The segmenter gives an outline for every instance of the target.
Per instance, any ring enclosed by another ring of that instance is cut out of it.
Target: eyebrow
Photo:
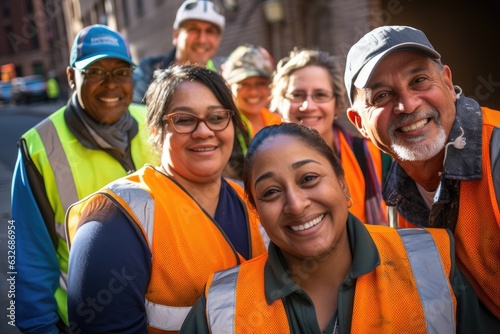
[[[411,70],[406,71],[403,73],[403,77],[408,77],[420,72],[422,72],[429,69],[429,66],[425,65],[426,66],[419,66],[409,69]],[[377,82],[372,85],[364,88],[362,89],[367,89],[374,90],[380,87],[385,85],[385,84],[381,82]]]
[[[169,113],[178,112],[183,112],[192,113],[197,109],[190,106],[180,105],[173,107]],[[220,109],[227,109],[220,105],[211,105],[206,107],[206,111],[209,112]]]
[[[301,167],[307,164],[312,163],[320,164],[319,162],[313,159],[305,159],[292,163],[292,165],[291,166],[293,170],[296,170]],[[275,174],[272,172],[267,172],[257,177],[254,183],[254,187],[260,182],[261,182],[273,176]]]

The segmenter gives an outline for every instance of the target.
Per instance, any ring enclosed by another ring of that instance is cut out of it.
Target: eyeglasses
[[[123,82],[127,82],[131,81],[133,69],[130,67],[126,67],[115,69],[111,71],[106,71],[103,69],[95,67],[91,67],[87,69],[78,69],[85,77],[88,81],[93,82],[99,82],[105,80],[105,79],[109,73],[116,81]]]
[[[315,91],[311,94],[307,94],[304,92],[299,92],[299,91],[286,94],[285,93],[285,98],[289,100],[294,103],[303,103],[307,98],[307,97],[311,96],[312,100],[317,103],[325,103],[333,99],[334,95],[332,91],[322,90],[318,90],[316,91]]]
[[[196,130],[200,122],[204,122],[209,129],[215,132],[225,130],[229,124],[234,113],[232,110],[224,109],[218,109],[209,113],[204,117],[198,117],[190,113],[180,112],[174,112],[163,117],[172,127],[174,131],[180,134],[190,134]]]

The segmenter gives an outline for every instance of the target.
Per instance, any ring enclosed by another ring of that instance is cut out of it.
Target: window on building
[[[124,25],[125,27],[129,27],[128,26],[130,22],[130,17],[128,5],[128,1],[126,0],[122,0],[123,15]]]
[[[4,28],[5,36],[7,36],[6,42],[7,44],[7,53],[10,54],[15,54],[16,52],[16,51],[13,44],[14,41],[12,40],[13,34],[13,29],[12,25],[5,25]]]
[[[36,62],[32,64],[33,73],[39,75],[45,75],[44,68],[43,64],[38,62]]]
[[[21,77],[24,76],[23,68],[21,66],[17,65],[15,67],[16,75],[17,77]]]
[[[6,0],[2,1],[2,6],[3,16],[4,18],[8,18],[10,17],[11,9],[10,4],[10,0]]]
[[[40,48],[39,39],[39,30],[37,26],[35,21],[32,18],[30,21],[30,27],[32,27],[36,30],[29,38],[32,49],[37,50]]]
[[[98,16],[98,23],[104,25],[108,25],[108,14],[106,10],[105,0],[101,0],[100,3],[96,4],[95,9],[96,7],[96,13]]]
[[[136,11],[138,16],[142,16],[144,14],[144,10],[143,1],[141,0],[136,0]]]
[[[28,13],[32,14],[33,12],[33,1],[31,0],[26,0],[25,5],[26,3],[26,9]]]

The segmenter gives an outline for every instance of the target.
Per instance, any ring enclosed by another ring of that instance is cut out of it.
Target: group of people
[[[173,48],[168,55],[133,62],[126,38],[102,24],[85,27],[75,36],[66,76],[73,92],[66,105],[20,137],[12,190],[12,216],[16,224],[17,254],[16,325],[25,333],[162,333],[166,332],[199,333],[488,333],[500,331],[500,294],[497,276],[500,269],[500,112],[481,107],[453,84],[451,72],[422,31],[407,26],[383,26],[372,30],[352,46],[346,60],[319,50],[295,49],[277,63],[263,47],[247,44],[236,47],[219,69],[213,61],[226,21],[214,2],[186,0],[178,10],[173,27]],[[345,112],[359,136],[335,122]]]

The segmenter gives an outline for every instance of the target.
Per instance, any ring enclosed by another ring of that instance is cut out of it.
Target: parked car
[[[11,101],[12,97],[12,83],[10,82],[0,82],[0,102],[7,103],[8,103]]]
[[[12,80],[12,99],[17,103],[29,103],[35,100],[47,100],[47,91],[46,80],[40,75],[30,75],[32,76],[20,77],[16,78]]]

